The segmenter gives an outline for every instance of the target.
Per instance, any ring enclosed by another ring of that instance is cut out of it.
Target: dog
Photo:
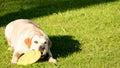
[[[55,60],[57,59],[54,59],[50,50],[50,49],[52,45],[52,43],[48,37],[43,31],[44,30],[40,29],[40,27],[36,25],[36,24],[31,21],[27,19],[18,19],[16,20],[11,22],[6,26],[5,31],[5,36],[7,40],[9,46],[8,50],[14,50],[11,62],[16,64],[18,60],[21,55],[26,53],[27,51],[32,50],[39,50],[41,52],[42,56],[43,57],[47,55],[48,55],[48,61],[54,63],[58,62]]]

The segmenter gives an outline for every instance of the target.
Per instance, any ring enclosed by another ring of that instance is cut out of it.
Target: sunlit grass
[[[92,3],[93,0],[88,1],[88,4],[82,0],[81,0],[81,3],[82,1],[84,6],[78,4],[80,3],[79,1],[77,4],[73,3],[68,0],[66,1],[62,0],[63,4],[61,5],[61,1],[54,0],[53,2],[49,0],[43,1],[39,1],[37,2],[25,0],[26,1],[20,0],[22,1],[15,1],[13,0],[11,3],[7,0],[1,4],[4,4],[5,7],[0,6],[1,9],[2,7],[2,11],[0,10],[0,38],[0,66],[2,68],[30,68],[38,68],[36,67],[45,68],[57,68],[55,67],[62,68],[119,68],[120,66],[120,58],[119,60],[120,54],[120,6],[120,2],[119,0],[114,2],[106,0],[106,2],[102,1],[96,0]],[[4,36],[4,29],[6,24],[13,19],[22,18],[28,18],[37,23],[51,39],[53,43],[53,47],[51,49],[52,52],[54,57],[58,60],[58,62],[57,66],[53,64],[46,61],[34,63],[35,64],[24,66],[19,66],[11,63],[12,53],[6,49],[8,48],[7,43]],[[22,5],[25,4],[25,8],[23,5],[22,9],[25,9],[21,11],[20,12],[21,7],[18,5]],[[45,11],[41,13],[38,11],[42,11],[45,10]],[[76,7],[76,5],[80,6],[81,7]],[[69,2],[69,4],[66,4],[66,2]],[[53,5],[53,3],[57,3],[56,4]],[[7,7],[9,9],[4,9]],[[10,9],[15,9],[13,10],[8,10]],[[25,12],[26,14],[24,15],[24,10]],[[33,2],[33,5],[30,3]],[[49,6],[45,6],[49,4]],[[16,14],[20,14],[20,16],[18,15]],[[57,5],[58,6],[53,6],[55,5]],[[28,13],[33,12],[30,14]],[[11,4],[11,6],[8,5]],[[30,9],[33,8],[33,10]]]

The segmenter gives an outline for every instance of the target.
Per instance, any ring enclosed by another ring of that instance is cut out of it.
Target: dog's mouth
[[[39,50],[41,53],[41,58],[44,58],[46,55],[47,54],[43,51],[45,50]],[[34,50],[36,49],[31,49]]]
[[[41,52],[41,55],[43,55],[43,52],[39,51]]]
[[[45,60],[49,58],[48,52],[44,51],[45,50],[40,51],[42,50],[38,50],[41,52],[41,57],[40,58],[41,60]]]
[[[44,54],[43,53],[42,51],[41,54],[40,60],[41,58],[41,60],[45,60],[49,58],[49,57],[48,53]]]
[[[41,51],[42,50],[38,50],[41,52],[41,56],[40,59],[41,59],[45,58],[46,54],[45,55],[43,50]],[[31,49],[34,51],[36,49]],[[23,55],[23,54],[22,53],[22,55]]]
[[[47,48],[44,46],[40,46],[39,50],[41,53],[41,59],[47,58],[46,57],[48,53],[48,48]]]
[[[41,59],[45,58],[46,56],[46,54],[43,54],[43,51],[39,51],[41,52]]]

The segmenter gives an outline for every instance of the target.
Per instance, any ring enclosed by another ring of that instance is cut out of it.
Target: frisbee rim
[[[41,56],[41,52],[36,50],[37,51],[34,50],[30,50],[32,51],[29,51],[23,55],[19,58],[17,64],[20,65],[26,65],[34,63],[39,60]],[[33,53],[34,53],[34,54],[33,55]],[[26,60],[26,58],[27,58],[27,59]],[[29,58],[29,59],[28,60],[28,58]]]

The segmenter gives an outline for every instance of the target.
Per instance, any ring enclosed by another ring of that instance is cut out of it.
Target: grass
[[[35,0],[37,1],[31,0],[1,0],[0,3],[0,55],[0,68],[39,68],[37,67],[44,68],[120,68],[120,18],[120,0],[78,0],[52,0],[54,1],[48,0]],[[13,64],[10,61],[12,57],[12,52],[11,52],[7,50],[8,46],[6,45],[8,45],[4,36],[4,31],[5,27],[9,22],[19,18],[26,18],[32,20],[38,24],[46,33],[49,36],[53,43],[53,47],[51,48],[53,55],[58,61],[58,62],[57,66],[53,64],[46,61],[34,63],[35,64],[25,66],[21,66]]]

